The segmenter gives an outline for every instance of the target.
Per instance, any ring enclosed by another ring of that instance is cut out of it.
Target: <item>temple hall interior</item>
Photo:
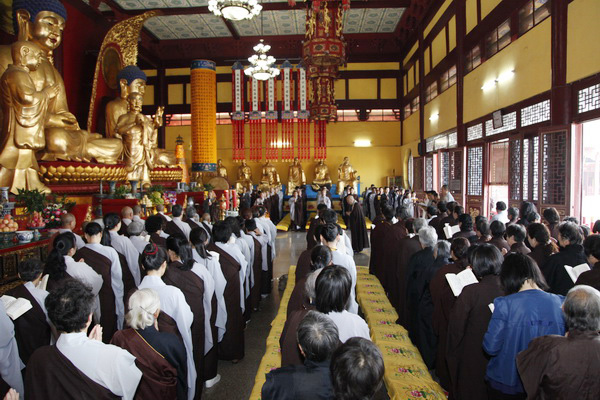
[[[600,399],[600,333],[600,85],[600,0],[0,0],[0,400],[37,399],[292,399],[393,400]]]

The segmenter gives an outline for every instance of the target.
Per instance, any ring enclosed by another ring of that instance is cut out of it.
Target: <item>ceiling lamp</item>
[[[226,19],[235,21],[239,21],[245,19],[250,19],[259,14],[262,9],[262,7],[257,0],[208,0],[208,9],[217,16],[222,16]]]
[[[259,44],[253,47],[255,54],[248,58],[248,61],[252,64],[244,71],[247,76],[263,81],[276,77],[280,74],[280,70],[272,65],[277,61],[274,57],[266,54],[272,47],[269,45],[265,45],[262,38]]]

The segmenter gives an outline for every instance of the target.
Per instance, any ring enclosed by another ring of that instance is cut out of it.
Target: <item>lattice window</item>
[[[434,139],[432,138],[428,138],[430,139],[426,139],[426,152],[428,153],[433,151],[434,149]]]
[[[538,201],[539,181],[539,137],[537,136],[532,139],[532,198],[534,201]]]
[[[600,108],[600,83],[578,91],[578,113],[582,113],[598,109]]]
[[[486,136],[490,136],[505,132],[516,129],[516,111],[502,116],[503,124],[502,128],[493,129],[493,123],[492,119],[486,121]]]
[[[416,158],[415,160],[414,158],[413,169],[413,187],[415,191],[422,191],[423,189],[424,177],[423,162],[422,158]]]
[[[483,137],[483,124],[478,124],[467,128],[467,141],[469,141],[479,139]]]
[[[445,149],[448,148],[448,136],[449,135],[445,134],[444,135],[440,135],[435,138],[434,143],[434,148],[436,151],[441,149]]]
[[[566,205],[566,193],[567,189],[566,185],[567,157],[568,148],[567,131],[561,131],[543,135],[543,139],[541,144],[542,162],[541,166],[542,170],[542,185],[545,189],[541,192],[543,204],[562,205]]]
[[[426,157],[425,160],[425,190],[427,191],[434,190],[433,177],[434,179],[434,168],[433,157]]]
[[[483,176],[483,147],[469,147],[467,155],[468,172],[467,191],[467,195],[474,196],[482,196]]]
[[[510,155],[510,175],[509,184],[510,200],[521,200],[521,139],[517,139],[510,142]]]
[[[525,127],[531,125],[550,120],[550,100],[546,100],[541,102],[521,109],[521,126]]]
[[[523,179],[523,201],[529,200],[529,183],[530,183],[529,179],[530,169],[530,139],[524,139],[523,144],[523,176],[522,181]]]
[[[462,193],[463,162],[463,154],[462,150],[450,152],[450,158],[449,181],[449,188],[452,192],[457,193]]]
[[[448,134],[448,148],[452,148],[457,147],[458,143],[458,137],[457,132],[452,132]]]
[[[449,183],[450,156],[448,152],[442,152],[441,151],[439,160],[440,164],[440,184],[443,185],[448,185]]]

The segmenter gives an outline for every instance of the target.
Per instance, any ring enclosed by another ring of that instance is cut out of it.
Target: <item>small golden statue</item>
[[[246,188],[247,191],[251,193],[253,184],[252,181],[252,173],[251,168],[247,165],[246,160],[242,160],[241,164],[238,168],[238,171],[236,185],[236,190],[238,193],[242,193],[242,188]]]
[[[269,191],[272,187],[276,187],[281,185],[280,177],[274,165],[267,161],[264,165],[262,171],[262,176],[260,182],[260,190]]]
[[[311,187],[316,191],[320,190],[320,188],[324,186],[330,189],[332,184],[332,180],[331,180],[328,167],[325,165],[323,160],[319,160],[318,164],[315,167],[315,178]]]
[[[45,125],[45,147],[41,152],[43,160],[53,161],[58,159],[70,161],[84,161],[94,159],[101,163],[116,164],[123,150],[122,142],[117,139],[106,139],[97,134],[92,134],[80,129],[79,125],[75,116],[69,112],[63,79],[53,65],[53,51],[60,46],[66,19],[66,10],[59,0],[46,0],[42,2],[35,2],[27,0],[16,0],[12,3],[17,27],[18,41],[31,41],[42,49],[42,59],[38,69],[29,74],[39,92],[54,85],[58,86],[58,94],[48,105],[47,115]],[[12,62],[11,50],[10,46],[0,46],[0,74],[4,72]],[[7,140],[4,136],[8,133],[3,131],[0,135],[0,141]],[[37,6],[41,4],[47,6],[41,10]]]
[[[344,157],[343,163],[338,167],[338,175],[337,194],[340,195],[342,194],[346,186],[352,186],[355,190],[355,192],[358,192],[357,183],[358,185],[357,176],[357,171],[350,165],[348,157]]]
[[[106,122],[106,135],[109,139],[115,137],[117,123],[120,117],[128,112],[128,103],[127,99],[130,93],[138,93],[143,96],[145,92],[147,76],[141,69],[134,65],[129,65],[119,71],[117,77],[120,93],[120,97],[111,100],[106,106],[105,116]]]
[[[39,169],[35,153],[45,147],[44,125],[46,120],[49,102],[59,94],[58,84],[47,86],[42,91],[37,90],[30,74],[39,67],[42,57],[42,49],[32,42],[18,41],[11,45],[13,62],[0,77],[0,90],[2,94],[0,98],[3,113],[2,138],[2,150],[0,154],[0,186],[9,187],[12,193],[17,194],[19,189],[37,189],[48,194],[51,190],[39,180],[38,171]]]
[[[141,187],[151,184],[149,173],[154,167],[152,162],[154,157],[151,144],[152,137],[157,127],[157,120],[153,121],[141,113],[143,101],[142,95],[138,93],[131,93],[128,97],[128,112],[120,117],[116,127],[116,137],[122,137],[124,145],[124,157],[128,173],[127,180],[139,183]]]
[[[288,181],[287,190],[287,195],[292,195],[292,194],[296,187],[301,187],[306,185],[306,177],[301,164],[300,163],[298,157],[295,157],[293,163],[289,167]]]
[[[221,177],[227,180],[228,177],[227,170],[223,165],[222,163],[222,159],[218,159],[217,164],[217,176],[220,177]]]

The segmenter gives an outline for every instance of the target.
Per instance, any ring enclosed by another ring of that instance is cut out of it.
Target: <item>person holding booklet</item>
[[[518,353],[527,348],[531,340],[537,337],[547,335],[565,335],[565,324],[561,308],[563,297],[543,291],[548,287],[536,263],[530,257],[519,254],[509,254],[502,265],[500,280],[506,296],[495,298],[494,303],[494,310],[483,340],[483,348],[491,357],[486,370],[486,379],[490,399],[526,399],[525,390],[519,377],[515,360]]]
[[[588,285],[600,291],[600,235],[590,235],[585,240],[583,244],[584,250],[589,264],[592,265],[592,269],[589,271],[581,273],[577,279],[574,285]]]
[[[451,391],[456,399],[488,400],[484,376],[488,359],[482,348],[483,338],[492,314],[488,306],[496,298],[504,294],[498,277],[503,261],[502,253],[493,245],[489,244],[480,244],[472,253],[472,272],[479,279],[479,283],[469,285],[463,288],[451,311],[449,319],[447,349],[447,360],[451,381]]]

